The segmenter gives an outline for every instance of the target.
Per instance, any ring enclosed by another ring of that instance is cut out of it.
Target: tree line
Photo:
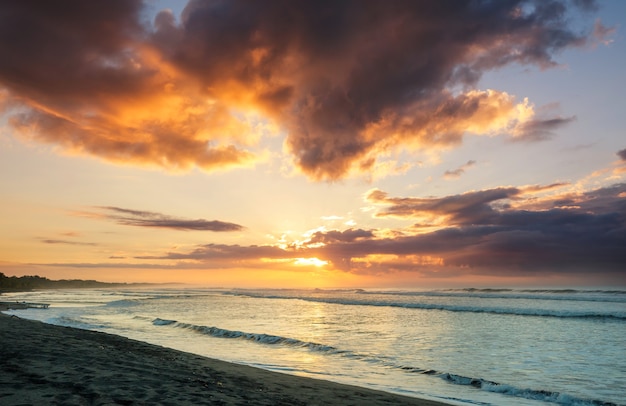
[[[109,287],[124,286],[127,284],[101,282],[94,280],[51,280],[47,278],[36,275],[32,276],[23,276],[19,277],[13,276],[7,276],[0,271],[0,290],[20,290],[43,289],[52,289],[56,288],[60,289],[73,288],[88,288]]]

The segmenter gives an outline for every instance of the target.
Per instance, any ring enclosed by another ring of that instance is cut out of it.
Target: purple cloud
[[[180,230],[207,231],[221,232],[242,231],[244,227],[237,224],[215,220],[195,219],[185,219],[154,212],[133,210],[109,206],[97,207],[105,212],[104,214],[96,216],[112,220],[119,224],[142,227],[166,228]]]

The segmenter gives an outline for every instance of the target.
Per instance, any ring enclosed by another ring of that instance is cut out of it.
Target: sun
[[[328,264],[328,261],[320,260],[320,259],[316,257],[312,257],[310,258],[296,258],[294,262],[295,265],[304,266],[313,266],[320,267],[324,266]]]

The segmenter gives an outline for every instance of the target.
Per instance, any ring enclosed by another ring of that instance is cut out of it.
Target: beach
[[[225,362],[128,339],[115,335],[47,324],[0,314],[0,403],[4,405],[47,404],[80,405],[155,405],[202,405],[402,405],[437,406],[441,403],[308,378],[293,376]]]
[[[488,290],[462,289],[425,291],[279,290],[180,289],[159,287],[146,289],[68,289],[5,293],[1,299],[10,307],[0,319],[0,404],[306,404],[431,404],[420,399],[449,404],[544,406],[549,404],[613,406],[624,405],[624,327],[626,320],[626,297],[623,291],[555,290]]]

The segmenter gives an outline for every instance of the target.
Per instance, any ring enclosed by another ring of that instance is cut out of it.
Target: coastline
[[[85,405],[122,404],[126,405],[145,404],[179,405],[183,404],[238,405],[362,405],[366,406],[385,405],[444,406],[445,403],[404,396],[365,388],[279,373],[217,360],[104,333],[57,326],[0,314],[0,403],[8,405],[27,404],[52,404]]]

